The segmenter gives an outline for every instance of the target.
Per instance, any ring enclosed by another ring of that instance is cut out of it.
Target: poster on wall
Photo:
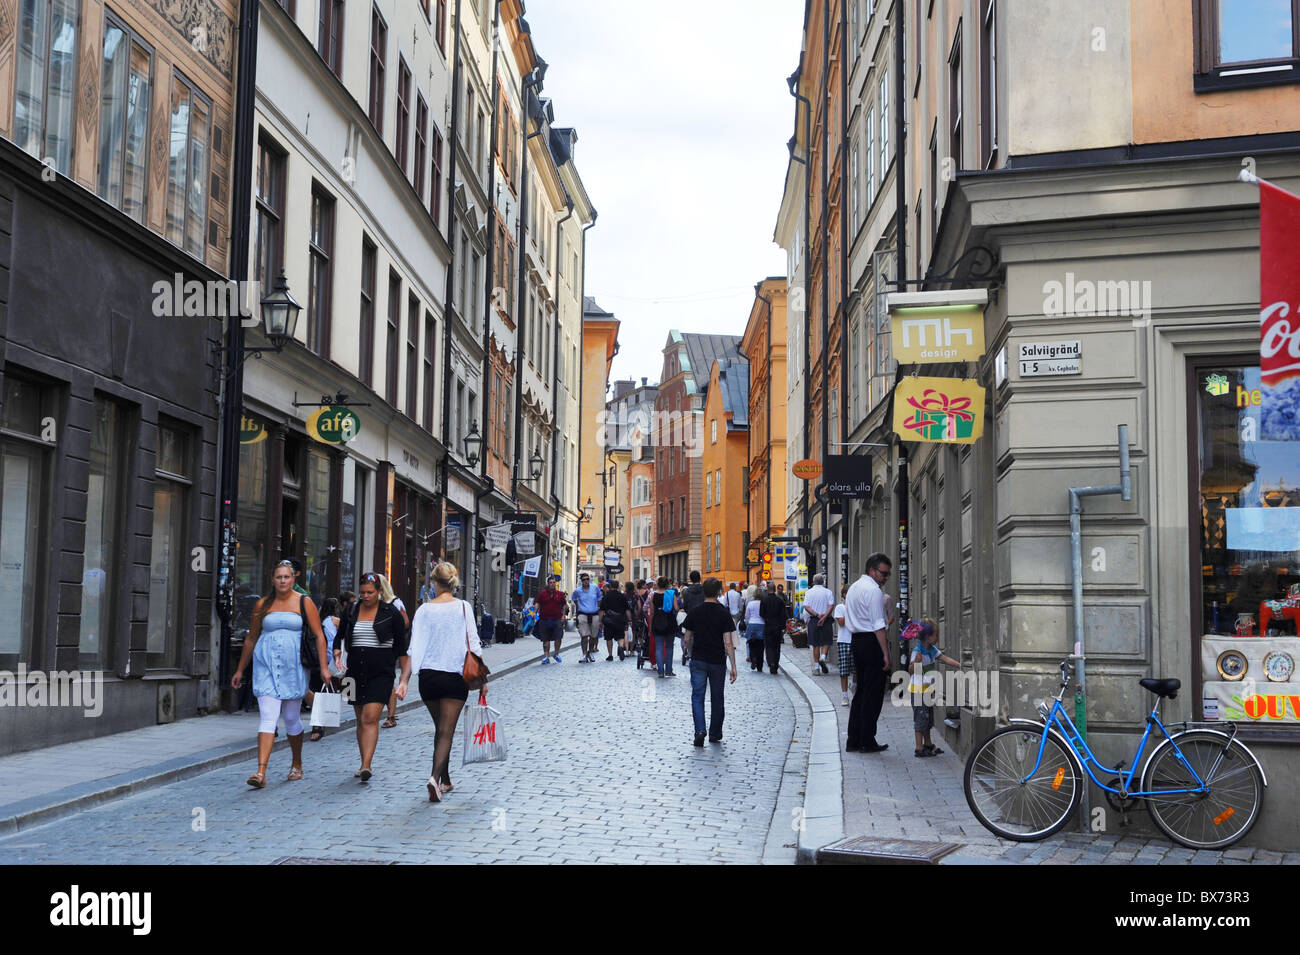
[[[1261,380],[1261,437],[1265,440],[1300,441],[1300,198],[1260,180],[1260,280],[1261,326],[1260,364]]]

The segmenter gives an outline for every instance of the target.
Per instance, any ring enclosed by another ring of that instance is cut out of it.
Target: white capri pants
[[[304,730],[301,718],[302,699],[280,700],[273,696],[258,696],[258,702],[260,718],[258,733],[275,733],[280,715],[284,716],[286,735],[290,737],[300,735]]]

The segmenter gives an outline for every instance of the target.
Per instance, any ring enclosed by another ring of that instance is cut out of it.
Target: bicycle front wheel
[[[1163,743],[1150,759],[1143,774],[1142,790],[1149,793],[1165,790],[1193,789],[1197,785],[1188,767],[1193,769],[1209,790],[1203,794],[1188,793],[1146,797],[1151,817],[1161,831],[1177,843],[1193,849],[1222,849],[1244,836],[1257,819],[1262,807],[1264,784],[1258,768],[1246,749],[1234,739],[1225,746],[1226,738],[1222,733],[1192,730],[1174,735],[1174,744]],[[1177,755],[1182,753],[1187,765]]]
[[[964,789],[969,806],[980,823],[999,837],[1017,841],[1037,841],[1056,833],[1073,815],[1082,795],[1082,773],[1075,755],[1054,735],[1047,736],[1041,761],[1037,757],[1044,730],[1041,726],[1013,726],[998,730],[982,742],[968,757],[964,777]]]

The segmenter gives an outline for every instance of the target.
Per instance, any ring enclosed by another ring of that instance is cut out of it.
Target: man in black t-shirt
[[[685,632],[684,645],[690,655],[693,715],[695,732],[694,745],[702,748],[705,737],[704,696],[707,685],[710,699],[710,715],[708,735],[711,742],[721,742],[724,713],[724,679],[730,662],[730,682],[734,683],[737,677],[733,635],[736,623],[718,599],[722,589],[720,580],[711,577],[703,583],[704,602],[688,613],[683,625]]]

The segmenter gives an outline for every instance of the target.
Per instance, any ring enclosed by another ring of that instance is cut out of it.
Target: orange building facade
[[[748,503],[748,550],[762,551],[769,548],[772,537],[784,535],[786,504],[787,434],[786,403],[787,280],[771,276],[756,285],[755,298],[742,340],[741,349],[749,364],[747,479]],[[742,554],[745,579],[758,582],[761,567]]]
[[[703,446],[701,460],[704,479],[700,512],[702,569],[703,577],[717,577],[725,582],[745,580],[745,546],[749,497],[749,364],[738,355],[735,359],[716,359],[712,365],[704,405]]]

